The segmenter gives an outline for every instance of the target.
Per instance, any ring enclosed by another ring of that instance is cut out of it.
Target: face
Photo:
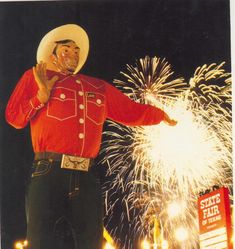
[[[73,73],[77,67],[79,60],[79,52],[80,50],[76,43],[72,41],[69,42],[64,44],[57,44],[55,55],[53,55],[53,62],[56,67],[57,67],[58,71],[60,71],[66,73]]]

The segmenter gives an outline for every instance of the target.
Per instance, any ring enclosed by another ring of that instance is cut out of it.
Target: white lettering
[[[211,207],[210,207],[203,210],[202,209],[203,213],[203,219],[205,219],[219,214],[220,213],[219,210],[218,205],[216,205]]]
[[[216,221],[221,220],[221,215],[217,215],[217,216],[209,218],[208,221],[209,225],[210,224]]]
[[[205,199],[200,202],[200,208],[202,209],[210,207],[217,204],[221,202],[220,197],[220,193],[217,193],[216,195],[209,197]]]

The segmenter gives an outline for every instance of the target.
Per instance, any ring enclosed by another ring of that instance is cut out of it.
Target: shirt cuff
[[[34,96],[34,97],[30,99],[30,105],[31,105],[33,109],[37,110],[41,109],[44,105],[44,104],[40,102],[37,96]]]

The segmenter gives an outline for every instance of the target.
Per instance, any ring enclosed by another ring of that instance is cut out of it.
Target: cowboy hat
[[[37,54],[37,61],[38,63],[42,61],[48,64],[50,64],[50,56],[51,56],[56,45],[55,41],[66,40],[73,40],[80,49],[79,58],[79,62],[76,69],[73,74],[75,74],[80,70],[86,61],[88,55],[89,49],[89,39],[87,34],[84,29],[79,26],[75,24],[67,24],[58,27],[52,30],[45,35],[42,39],[38,47]]]

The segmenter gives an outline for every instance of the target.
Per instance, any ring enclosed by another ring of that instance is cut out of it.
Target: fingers
[[[41,61],[38,65],[37,63],[35,68],[37,73],[40,78],[45,76],[46,74],[46,63],[44,63]]]
[[[46,63],[43,63],[42,61],[39,63],[35,65],[37,66],[33,67],[33,72],[34,76],[39,88],[41,89],[46,87],[47,80],[46,71]]]
[[[36,69],[38,69],[38,72],[41,79],[45,80],[46,78],[46,63],[44,63],[41,61],[40,63],[36,65]]]
[[[48,81],[47,86],[48,89],[51,90],[56,82],[59,78],[56,74],[55,76],[54,76]]]
[[[179,122],[177,121],[172,119],[171,120],[170,119],[168,123],[170,126],[174,126]]]
[[[33,67],[33,74],[36,82],[40,90],[41,89],[45,86],[44,85],[41,80],[39,71],[38,66],[39,65],[37,65]]]
[[[163,121],[170,126],[175,126],[178,122],[176,120],[172,119],[165,113],[164,114],[164,120]]]
[[[165,123],[170,126],[175,126],[178,122],[178,121],[171,119],[167,119],[169,120],[164,120]]]
[[[48,91],[52,91],[51,90],[56,82],[59,78],[57,75],[53,76],[49,81],[46,74],[46,71],[47,65],[41,61],[40,63],[36,64],[35,68],[34,66],[33,69],[33,73],[36,81],[38,85],[39,89],[44,89]]]

